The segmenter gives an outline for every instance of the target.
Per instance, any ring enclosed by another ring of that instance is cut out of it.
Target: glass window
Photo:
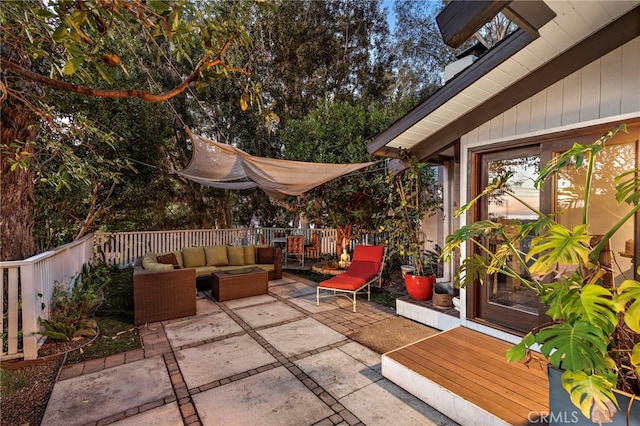
[[[488,182],[497,177],[509,171],[513,174],[508,184],[508,190],[521,200],[533,208],[539,211],[540,199],[540,191],[534,187],[534,181],[539,172],[540,156],[532,155],[486,162]],[[538,311],[538,301],[536,295],[517,280],[501,274],[496,274],[490,277],[487,296],[489,303],[511,309],[537,315]],[[515,222],[525,223],[538,217],[527,207],[513,198],[505,195],[495,194],[488,199],[487,215],[490,220],[504,224],[508,233],[511,224],[516,228]],[[494,251],[504,242],[494,237],[488,242],[490,250]],[[525,238],[520,244],[520,250],[527,252],[531,238]],[[514,259],[509,261],[509,266],[517,272],[521,269],[519,263]]]
[[[615,198],[615,186],[614,177],[626,171],[636,167],[636,155],[634,142],[616,145],[607,145],[604,151],[598,154],[598,159],[595,165],[588,214],[589,231],[594,235],[601,235],[608,231],[612,225],[628,213],[631,208],[628,204],[618,204]],[[574,167],[568,167],[558,175],[556,186],[555,211],[561,213],[557,219],[560,224],[570,228],[582,223],[582,217],[584,194],[584,181],[586,166],[578,169]],[[633,266],[632,262],[634,225],[634,221],[630,219],[611,239],[610,260],[614,274],[614,280],[617,284],[626,278],[633,278]]]

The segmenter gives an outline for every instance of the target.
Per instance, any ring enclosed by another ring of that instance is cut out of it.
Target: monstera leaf
[[[640,334],[640,282],[633,280],[624,280],[617,289],[617,293],[614,299],[615,305],[619,312],[624,312],[624,322],[634,331]],[[630,304],[628,308],[626,304]]]
[[[453,233],[447,236],[443,252],[447,254],[445,260],[449,261],[451,255],[457,247],[458,249],[462,243],[493,233],[500,229],[502,225],[498,223],[486,220],[484,221],[477,221],[462,227]]]
[[[572,280],[568,279],[543,285],[541,296],[541,301],[550,308],[545,312],[554,320],[566,319],[568,317],[567,306],[572,304],[568,301],[579,297],[579,291],[580,285]]]
[[[531,333],[526,334],[519,343],[509,348],[506,352],[506,358],[508,362],[517,362],[521,361],[526,358],[528,352],[528,348],[532,346],[535,342],[535,336]]]
[[[550,226],[544,234],[533,239],[528,253],[525,259],[528,261],[538,255],[534,262],[530,267],[530,271],[537,274],[544,275],[550,272],[558,264],[585,264],[588,262],[590,237],[588,233],[585,225],[578,225],[572,231],[558,224],[555,224]]]
[[[617,401],[612,390],[614,385],[603,376],[597,375],[588,375],[584,372],[580,371],[577,372],[565,371],[562,376],[562,381],[563,387],[570,395],[570,399],[576,407],[579,407],[583,415],[595,422],[602,423],[610,423],[617,412]]]
[[[553,325],[543,329],[536,335],[536,339],[540,346],[541,352],[548,358],[554,367],[572,371],[581,370],[591,370],[602,364],[606,356],[608,341],[602,330],[586,322],[579,322],[574,325],[567,322]]]
[[[618,322],[616,312],[611,293],[608,289],[596,284],[593,284],[584,286],[579,293],[579,296],[570,307],[572,314],[577,315],[581,321],[586,321],[601,329],[608,334],[613,331]]]
[[[640,376],[640,342],[633,347],[631,357],[631,363],[635,366],[637,374],[639,374]]]
[[[463,287],[477,280],[482,284],[488,267],[488,261],[481,256],[476,254],[464,259],[455,275],[454,279]]]

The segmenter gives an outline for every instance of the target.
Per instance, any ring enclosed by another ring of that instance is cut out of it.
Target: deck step
[[[456,327],[399,349],[387,353],[382,356],[382,375],[462,425],[524,425],[536,423],[541,415],[548,412],[548,382],[545,370],[533,364],[529,367],[519,363],[508,363],[505,358],[505,351],[513,345],[464,327]]]

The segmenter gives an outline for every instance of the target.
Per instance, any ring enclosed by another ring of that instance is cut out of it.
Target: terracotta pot
[[[428,300],[432,298],[433,292],[433,286],[436,280],[435,275],[425,276],[417,276],[407,273],[405,276],[405,286],[410,297],[416,300]]]

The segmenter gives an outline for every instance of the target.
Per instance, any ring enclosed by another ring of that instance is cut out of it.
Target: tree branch
[[[198,79],[200,72],[208,68],[219,65],[230,71],[250,75],[250,72],[240,68],[231,67],[224,63],[222,58],[224,51],[228,46],[229,42],[226,43],[218,58],[211,61],[203,62],[179,85],[172,89],[159,94],[154,94],[147,91],[139,90],[114,90],[94,88],[72,84],[45,76],[31,71],[23,67],[5,59],[0,59],[0,68],[8,70],[23,77],[44,85],[60,90],[82,94],[95,97],[112,98],[137,98],[151,102],[161,102],[172,98],[180,94],[186,90],[189,84]]]

